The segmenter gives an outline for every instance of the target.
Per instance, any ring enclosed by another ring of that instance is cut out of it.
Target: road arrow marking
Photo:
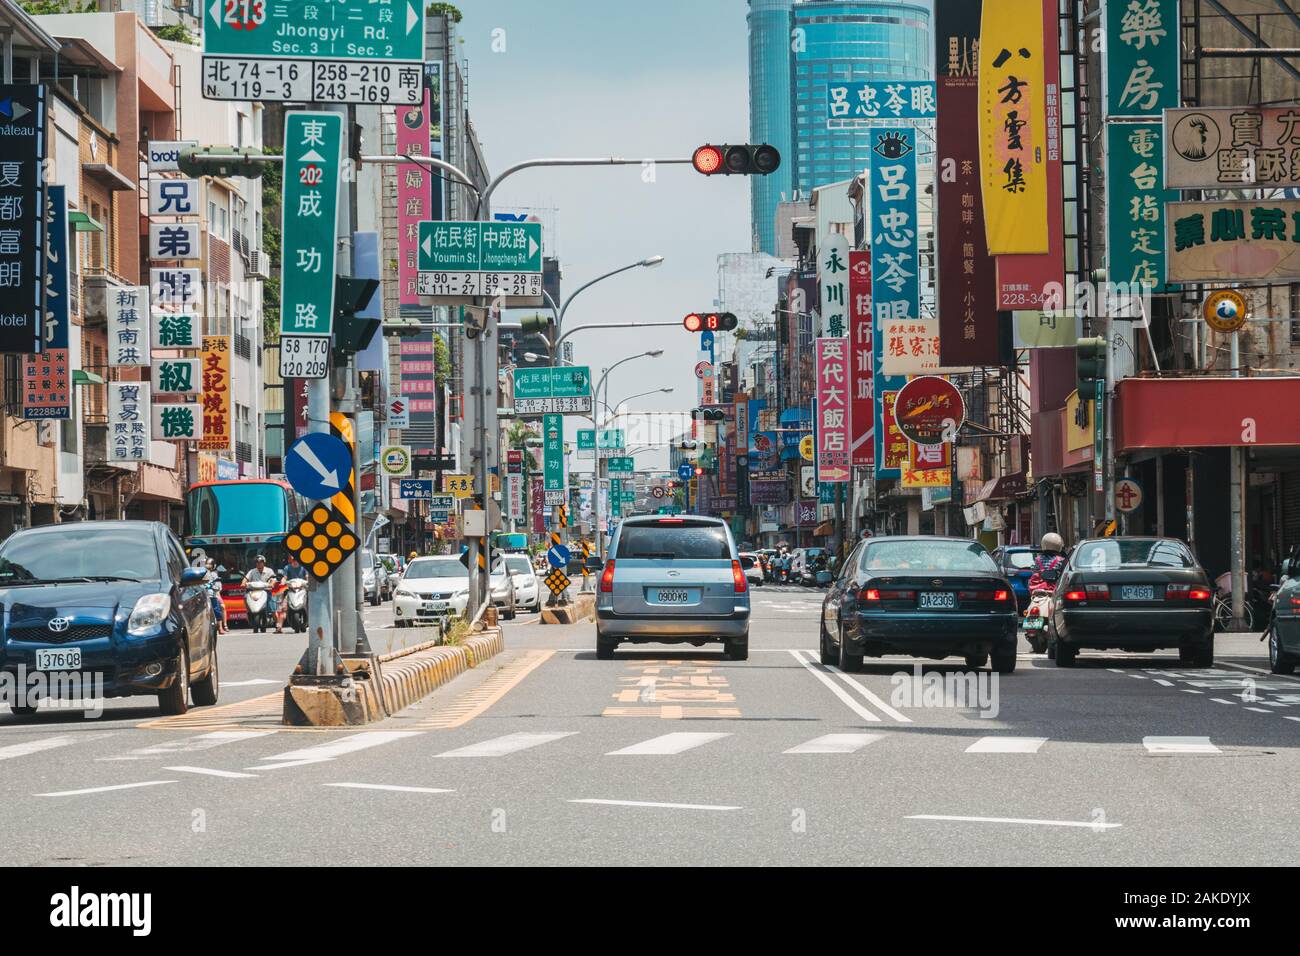
[[[296,451],[321,478],[321,482],[325,487],[337,490],[342,486],[338,472],[329,470],[319,459],[306,443],[301,443],[295,446]]]

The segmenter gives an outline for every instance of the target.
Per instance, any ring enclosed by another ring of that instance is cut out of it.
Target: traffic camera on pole
[[[694,312],[687,315],[683,321],[683,327],[689,332],[696,333],[708,331],[732,331],[737,327],[738,319],[734,314],[726,312]]]
[[[756,144],[720,145],[707,144],[697,148],[692,157],[692,164],[696,171],[704,175],[768,175],[780,167],[781,159],[779,151],[768,144]]]

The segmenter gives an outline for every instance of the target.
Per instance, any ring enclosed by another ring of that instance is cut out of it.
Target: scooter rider
[[[277,573],[266,565],[266,560],[264,556],[259,554],[256,558],[255,567],[246,573],[243,579],[244,583],[257,582],[267,584],[267,599],[266,612],[276,615],[277,624],[276,633],[282,633],[282,616],[278,610],[278,603],[273,592],[272,587],[277,578]]]
[[[306,569],[298,560],[295,554],[290,554],[288,561],[280,571],[280,577],[286,582],[295,579],[306,579],[307,575]],[[287,612],[287,603],[277,602],[276,611],[277,633],[281,632]]]
[[[1035,555],[1035,570],[1028,583],[1028,588],[1031,594],[1041,590],[1054,591],[1065,565],[1065,544],[1060,535],[1054,532],[1048,532],[1041,538],[1041,553]]]

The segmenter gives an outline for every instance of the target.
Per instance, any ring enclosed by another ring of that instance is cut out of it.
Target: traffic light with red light
[[[697,465],[694,469],[694,474],[696,478],[700,477],[704,475],[704,469]]]
[[[687,315],[683,321],[683,327],[689,332],[695,333],[709,331],[732,331],[738,326],[738,318],[732,313],[705,312],[693,313]]]
[[[747,144],[721,145],[705,144],[693,153],[692,164],[696,171],[704,175],[767,175],[779,168],[781,160],[779,151],[768,144]]]

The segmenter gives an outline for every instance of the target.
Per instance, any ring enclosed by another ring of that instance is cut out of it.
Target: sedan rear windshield
[[[1180,542],[1167,539],[1133,539],[1115,540],[1088,540],[1080,544],[1071,559],[1072,567],[1087,570],[1111,570],[1123,568],[1141,568],[1152,567],[1188,569],[1196,567],[1196,562],[1188,549]]]
[[[616,558],[635,559],[714,559],[731,560],[730,548],[726,532],[722,526],[712,523],[684,521],[672,524],[625,524],[622,529]]]
[[[88,522],[58,530],[10,537],[0,549],[0,586],[31,582],[101,578],[143,580],[159,580],[161,576],[153,533],[149,529],[95,526]]]
[[[869,544],[864,550],[861,566],[864,570],[936,572],[950,571],[998,573],[998,568],[985,548],[976,542],[933,540],[905,540],[901,541],[881,541]]]

